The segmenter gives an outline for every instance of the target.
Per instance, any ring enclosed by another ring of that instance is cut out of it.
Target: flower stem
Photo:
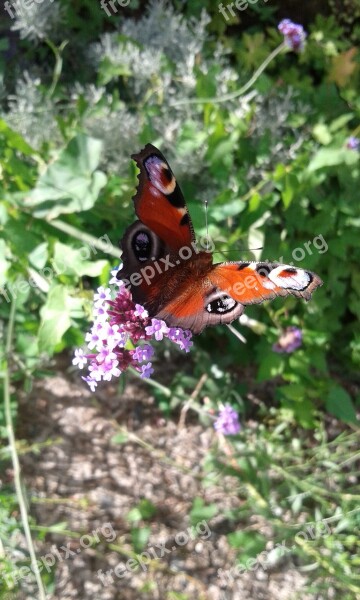
[[[64,40],[58,48],[53,43],[49,38],[46,38],[45,41],[50,48],[54,54],[55,58],[55,65],[52,82],[51,86],[48,92],[49,98],[54,94],[56,87],[61,75],[63,63],[62,52],[68,43],[68,40]]]
[[[169,104],[172,106],[177,106],[185,104],[193,104],[220,103],[234,99],[245,94],[253,85],[274,58],[280,54],[283,50],[287,50],[288,48],[284,42],[283,42],[273,50],[267,57],[254,73],[250,79],[239,89],[233,92],[216,97],[186,99],[175,101]]]
[[[10,375],[9,358],[11,354],[12,341],[15,318],[15,302],[11,303],[10,315],[7,333],[6,343],[4,373],[4,409],[6,428],[13,469],[14,475],[14,484],[18,502],[20,509],[21,519],[33,570],[38,588],[39,594],[38,596],[39,600],[46,600],[45,590],[43,584],[38,566],[33,542],[30,531],[29,520],[26,503],[21,483],[21,470],[16,447],[16,443],[11,412]]]
[[[170,389],[166,387],[154,380],[150,378],[142,378],[137,370],[132,367],[129,367],[129,372],[130,372],[138,378],[149,385],[158,389],[168,397],[172,397],[171,396],[172,393]]]

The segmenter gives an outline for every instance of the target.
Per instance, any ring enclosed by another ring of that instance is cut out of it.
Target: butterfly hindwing
[[[157,318],[163,319],[169,326],[178,326],[184,329],[189,329],[194,333],[198,335],[206,326],[230,323],[244,312],[244,307],[225,292],[213,286],[208,278],[205,278],[188,286],[179,297],[178,295],[170,302],[158,313]]]

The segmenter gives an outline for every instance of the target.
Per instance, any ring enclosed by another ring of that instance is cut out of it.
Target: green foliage
[[[311,269],[325,281],[309,304],[290,298],[246,310],[250,319],[241,329],[247,340],[246,347],[226,328],[209,329],[195,340],[194,347],[165,389],[157,384],[154,392],[164,412],[169,415],[185,402],[205,373],[199,398],[191,400],[203,424],[211,426],[211,412],[222,402],[236,406],[243,418],[267,419],[268,431],[260,424],[256,432],[233,443],[232,467],[220,461],[221,451],[209,459],[209,478],[229,474],[240,479],[244,503],[240,512],[229,515],[234,527],[227,539],[244,561],[264,550],[264,536],[240,529],[243,520],[255,511],[271,523],[276,541],[289,540],[293,552],[305,563],[316,559],[323,582],[330,577],[341,597],[360,589],[354,578],[356,567],[354,533],[359,524],[343,467],[355,445],[353,439],[333,457],[334,442],[325,440],[321,422],[332,417],[355,428],[359,403],[360,327],[359,152],[346,147],[349,136],[360,136],[360,115],[358,50],[347,32],[349,18],[319,15],[309,26],[308,42],[303,54],[281,53],[245,94],[235,94],[280,42],[274,6],[251,6],[250,15],[238,14],[227,23],[209,0],[179,7],[155,2],[134,22],[135,3],[115,22],[89,0],[79,9],[75,3],[64,0],[57,7],[34,4],[34,13],[16,19],[14,27],[21,34],[8,61],[0,61],[1,77],[8,95],[0,122],[1,203],[0,210],[0,334],[3,347],[12,302],[16,305],[14,346],[11,361],[14,380],[23,381],[39,374],[42,366],[54,353],[80,345],[91,318],[92,291],[107,282],[110,269],[118,260],[117,242],[133,218],[132,196],[138,179],[129,155],[151,140],[166,153],[187,198],[198,235],[206,234],[203,201],[209,200],[209,232],[216,244],[215,260],[277,260]],[[294,542],[294,531],[276,516],[287,513],[296,517],[302,510],[309,521],[336,516],[336,523],[329,536]],[[139,553],[147,543],[155,507],[145,500],[129,512],[134,550]],[[291,325],[303,330],[303,346],[292,354],[277,354],[271,349],[282,330]],[[15,526],[12,514],[12,495],[2,491],[0,539],[10,545],[9,536]],[[215,517],[223,509],[196,497],[189,515],[192,524]],[[318,453],[311,458],[305,437],[315,436]],[[0,436],[6,437],[4,415],[0,410]],[[245,24],[239,36],[228,28],[238,23]],[[254,389],[260,396],[256,413],[252,401]],[[329,473],[336,489],[326,493]],[[6,356],[2,355],[1,374],[4,378]],[[115,439],[121,444],[128,438],[123,433]],[[165,346],[164,361],[174,351]],[[114,244],[100,244],[105,237]]]

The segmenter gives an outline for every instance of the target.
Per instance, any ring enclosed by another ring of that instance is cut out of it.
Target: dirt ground
[[[31,514],[39,525],[50,527],[62,522],[66,531],[55,530],[46,534],[44,541],[37,544],[37,553],[44,567],[53,562],[53,591],[47,596],[53,600],[76,598],[90,600],[132,600],[196,598],[214,600],[293,600],[298,597],[307,598],[304,591],[305,580],[289,559],[272,571],[258,568],[239,575],[230,570],[236,565],[235,551],[229,546],[226,536],[232,528],[223,518],[216,516],[190,530],[189,513],[194,497],[200,497],[208,504],[215,502],[224,509],[238,506],[237,480],[230,477],[204,487],[201,482],[206,455],[216,440],[216,432],[188,419],[185,427],[181,428],[173,421],[165,421],[151,395],[151,388],[135,380],[127,385],[122,395],[110,384],[94,395],[90,393],[78,374],[62,369],[55,375],[36,382],[30,394],[20,398],[18,438],[27,440],[29,444],[41,444],[36,452],[22,454],[21,460],[29,497]],[[150,536],[145,548],[150,554],[151,562],[143,565],[129,561],[132,555],[131,527],[126,514],[145,498],[157,508],[149,522]],[[127,443],[118,444],[112,439],[124,426],[131,433]],[[33,598],[34,584],[23,580],[24,593],[17,596],[19,600]],[[262,523],[253,522],[254,530],[261,529]],[[230,576],[218,575],[230,571]]]

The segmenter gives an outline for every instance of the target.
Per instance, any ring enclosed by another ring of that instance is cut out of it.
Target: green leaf
[[[190,513],[191,524],[195,526],[201,521],[210,519],[217,514],[218,510],[217,506],[214,504],[209,505],[205,505],[204,501],[200,498],[195,498],[192,509]]]
[[[262,535],[256,532],[235,531],[227,535],[228,542],[233,548],[241,549],[241,562],[243,565],[245,561],[256,556],[265,549],[266,543],[266,538]]]
[[[150,519],[154,516],[156,512],[156,508],[153,503],[145,498],[140,501],[138,505],[129,511],[127,518],[129,522],[137,522],[143,519]]]
[[[67,288],[61,285],[57,285],[50,290],[46,303],[40,311],[41,321],[39,331],[39,349],[43,352],[51,353],[56,345],[61,341],[62,337],[71,325],[70,315],[71,311],[71,304]]]
[[[260,381],[265,381],[273,378],[283,373],[284,367],[284,360],[282,356],[273,352],[267,354],[262,360],[259,368],[257,380]]]
[[[2,119],[0,119],[0,135],[5,137],[9,146],[25,155],[33,156],[38,154],[36,150],[31,147],[20,134],[9,127],[6,122]]]
[[[10,255],[10,252],[4,240],[0,239],[0,286],[4,285],[4,284],[7,280],[7,272],[10,265],[10,261],[9,263],[7,259]]]
[[[132,529],[131,534],[132,544],[136,553],[141,552],[147,544],[150,536],[151,530],[149,527],[142,527],[140,528],[136,528]]]
[[[129,435],[126,433],[128,432],[120,432],[116,434],[111,438],[111,443],[116,444],[123,444],[127,442],[129,438]]]
[[[106,260],[90,261],[84,259],[91,256],[91,250],[89,246],[85,246],[80,249],[74,249],[60,242],[56,242],[54,249],[54,255],[53,264],[58,274],[73,275],[80,277],[86,275],[92,277],[96,277],[100,275],[107,266],[108,264]]]
[[[308,169],[309,172],[312,172],[322,168],[327,167],[337,166],[343,164],[351,165],[355,164],[359,161],[359,157],[357,152],[344,148],[321,148],[315,155],[311,160]]]
[[[332,138],[331,133],[330,135],[329,128],[323,123],[319,123],[314,127],[313,132],[313,134],[315,138],[319,143],[323,145],[327,145],[331,142]]]
[[[39,218],[53,219],[59,216],[60,214],[78,212],[91,209],[95,203],[99,193],[106,182],[106,177],[103,172],[96,170],[99,164],[102,148],[102,141],[81,134],[74,138],[61,153],[58,159],[47,167],[46,171],[41,175],[34,189],[24,201],[24,208],[34,208],[33,215]]]
[[[282,199],[285,209],[289,207],[291,203],[294,196],[295,191],[299,186],[297,177],[293,174],[287,173],[285,177],[285,183],[284,188],[282,192]]]
[[[34,266],[37,269],[43,269],[47,261],[48,257],[48,242],[43,242],[36,247],[32,252],[30,252],[28,256],[30,264]]]
[[[331,414],[345,422],[357,423],[356,412],[351,398],[347,392],[340,386],[335,385],[330,391],[326,400],[326,408]]]

